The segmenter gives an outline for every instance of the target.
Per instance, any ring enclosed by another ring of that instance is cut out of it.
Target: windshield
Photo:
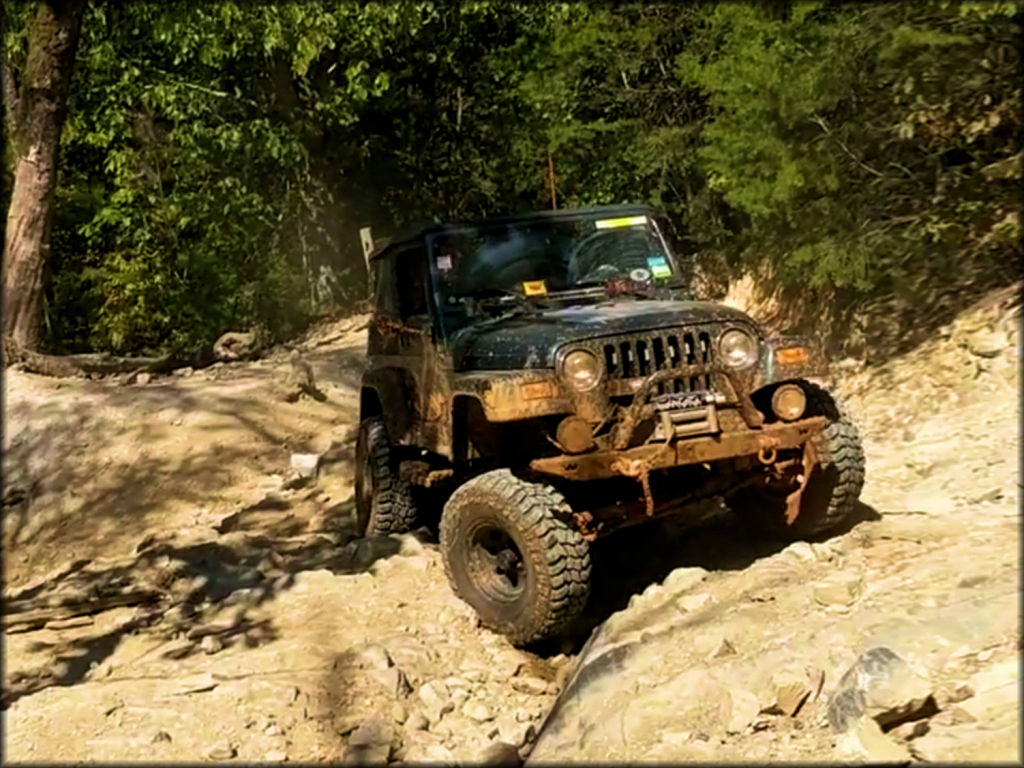
[[[526,219],[518,222],[489,224],[450,230],[433,237],[431,247],[431,267],[439,299],[449,326],[465,313],[460,309],[477,299],[513,294],[524,296],[545,296],[625,280],[638,284],[656,286],[674,283],[679,276],[678,268],[653,219],[646,215],[618,216],[594,213],[570,217]]]

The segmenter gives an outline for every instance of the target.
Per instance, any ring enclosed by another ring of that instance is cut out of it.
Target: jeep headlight
[[[601,366],[595,355],[586,350],[578,349],[566,354],[562,362],[561,371],[562,376],[571,388],[579,392],[583,392],[591,390],[599,383],[602,371]]]
[[[719,341],[719,352],[724,363],[728,366],[735,368],[745,367],[751,364],[756,360],[757,352],[757,342],[750,334],[738,329],[731,329],[723,334]]]

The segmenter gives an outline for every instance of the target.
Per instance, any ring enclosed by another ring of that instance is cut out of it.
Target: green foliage
[[[993,224],[1015,208],[1017,193],[1010,184],[986,182],[979,170],[1014,153],[1020,128],[1019,57],[1014,41],[1019,36],[1020,6],[956,3],[845,5],[806,2],[784,9],[727,3],[709,11],[701,41],[677,60],[679,77],[704,89],[714,109],[714,121],[704,132],[700,155],[709,185],[749,219],[741,238],[747,263],[771,262],[784,284],[794,290],[827,289],[851,302],[870,294],[896,294],[910,300],[928,283],[955,282],[978,273],[999,272],[1010,251],[991,237]]]
[[[193,348],[232,328],[263,326],[280,338],[293,333],[317,313],[364,297],[365,271],[356,233],[361,225],[386,233],[417,220],[474,216],[551,206],[547,158],[554,163],[559,206],[636,201],[663,209],[679,251],[721,276],[764,266],[790,294],[849,313],[869,300],[897,299],[908,306],[932,288],[1008,278],[1019,236],[1020,122],[1020,3],[956,2],[847,4],[834,2],[721,3],[712,5],[477,2],[279,3],[254,6],[219,0],[207,4],[92,3],[85,22],[64,136],[47,313],[51,347],[129,352]],[[32,3],[12,3],[3,54],[16,66],[25,54],[20,35]]]

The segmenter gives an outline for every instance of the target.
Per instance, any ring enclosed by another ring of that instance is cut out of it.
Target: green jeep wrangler
[[[581,613],[590,592],[590,542],[621,527],[684,511],[688,504],[719,496],[750,524],[780,539],[820,536],[851,514],[863,486],[864,456],[857,431],[828,392],[811,379],[824,373],[820,351],[808,338],[767,338],[749,316],[728,306],[695,300],[688,290],[687,273],[668,247],[651,209],[630,205],[554,211],[419,228],[367,252],[375,300],[368,340],[368,366],[362,381],[357,452],[356,503],[359,535],[385,535],[413,528],[424,493],[446,495],[438,531],[445,570],[455,592],[478,612],[482,623],[521,645],[558,635]]]

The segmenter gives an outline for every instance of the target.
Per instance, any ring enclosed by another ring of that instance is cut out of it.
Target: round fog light
[[[794,384],[785,384],[776,389],[772,396],[771,405],[773,412],[784,421],[792,421],[803,415],[806,407],[806,396],[802,388]]]

